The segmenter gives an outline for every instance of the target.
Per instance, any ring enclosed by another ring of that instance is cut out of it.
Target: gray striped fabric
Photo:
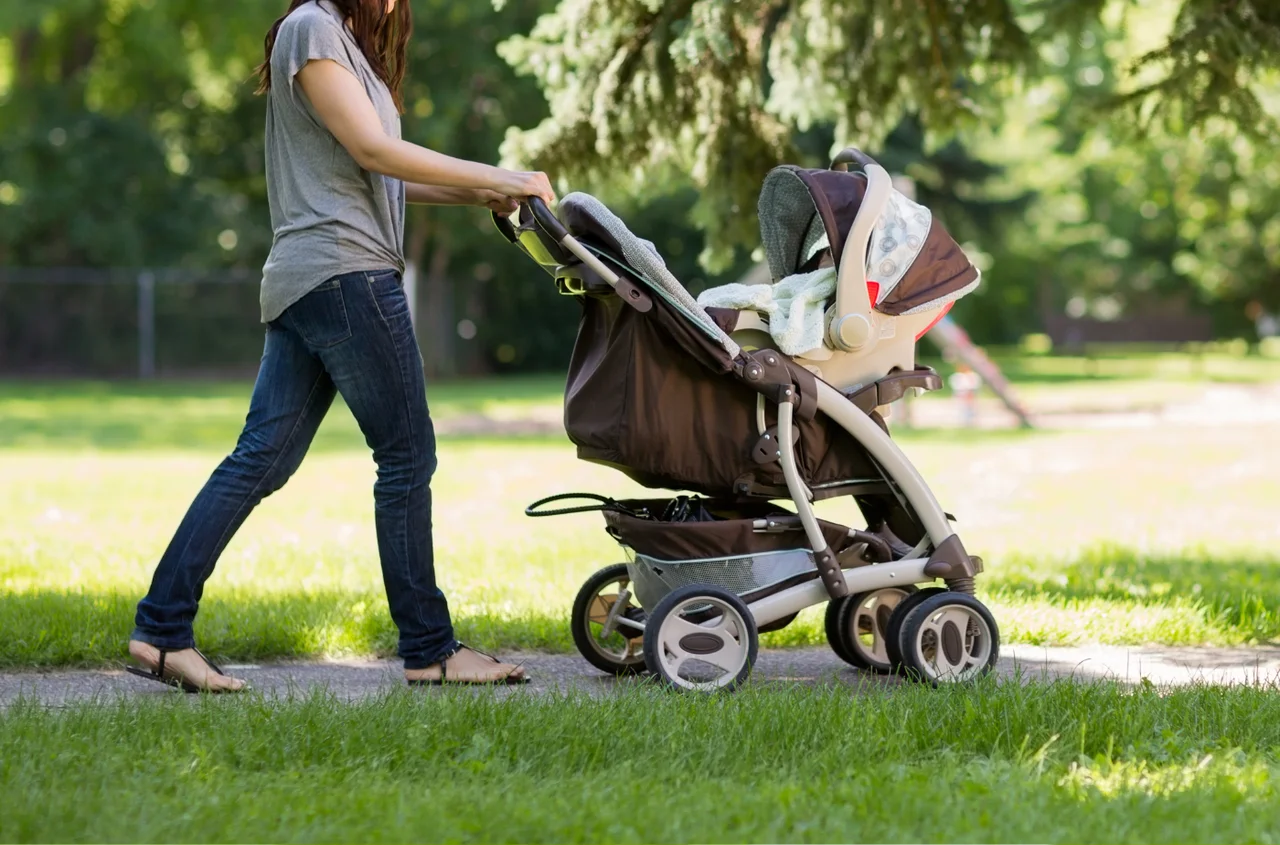
[[[731,358],[740,353],[740,346],[724,332],[677,279],[670,272],[652,244],[637,237],[599,200],[585,193],[574,192],[561,199],[561,207],[573,207],[587,214],[613,236],[622,249],[625,262],[657,287],[664,297],[721,344]]]

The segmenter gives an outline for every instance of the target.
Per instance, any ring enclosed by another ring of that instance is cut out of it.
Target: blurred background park
[[[942,220],[985,277],[950,315],[1008,382],[1029,428],[985,385],[966,406],[963,345],[921,341],[919,355],[950,383],[893,411],[891,428],[987,569],[977,588],[1011,645],[1262,646],[1280,639],[1280,131],[1280,3],[1257,0],[404,0],[414,7],[403,136],[453,156],[547,170],[560,192],[583,189],[603,197],[692,290],[760,275],[755,197],[766,171],[783,161],[819,167],[846,144],[869,151]],[[324,696],[245,709],[208,703],[190,710],[143,697],[117,709],[0,709],[0,839],[413,839],[427,829],[454,840],[674,840],[1275,840],[1280,731],[1273,692],[1004,686],[864,695],[751,687],[733,703],[655,700],[623,689],[620,701],[405,697],[351,710]],[[117,665],[153,568],[189,503],[239,433],[261,350],[257,283],[271,240],[263,172],[263,105],[251,77],[281,0],[0,0],[0,670]],[[476,209],[413,208],[406,225],[409,282],[441,453],[434,489],[436,565],[462,639],[485,648],[573,653],[566,617],[579,584],[621,554],[595,515],[525,520],[530,500],[577,489],[621,497],[641,491],[614,471],[577,461],[561,427],[563,380],[579,313]],[[234,661],[391,657],[396,643],[381,583],[370,494],[375,469],[356,424],[338,402],[293,482],[264,502],[227,547],[202,601],[195,633],[205,652]],[[820,608],[762,639],[766,648],[824,644]],[[848,521],[852,503],[822,502],[822,513]]]
[[[863,3],[592,3],[556,10],[553,0],[490,1],[413,0],[418,26],[411,45],[404,137],[452,155],[546,167],[562,188],[600,191],[635,229],[658,245],[677,275],[694,290],[746,276],[759,258],[753,196],[769,166],[785,160],[820,167],[837,147],[855,143],[907,179],[984,270],[985,283],[953,311],[975,342],[1005,352],[1111,355],[1117,351],[1212,351],[1242,358],[1280,357],[1280,156],[1266,127],[1279,97],[1274,78],[1248,62],[1268,44],[1246,14],[1214,13],[1212,3],[1189,3],[1191,36],[1174,29],[1179,2],[999,3],[1023,14],[1015,26],[984,6],[940,3],[945,19],[931,23],[924,9],[902,20],[862,15]],[[263,106],[251,79],[266,28],[281,10],[257,0],[33,0],[0,8],[0,375],[122,377],[252,376],[261,348],[256,288],[270,239],[263,173]],[[415,275],[416,315],[429,378],[557,371],[564,367],[576,327],[574,308],[497,237],[479,210],[412,208],[405,247]],[[1216,55],[1208,67],[1133,67],[1175,35],[1200,38]],[[702,87],[697,95],[636,94],[650,84]],[[664,20],[667,28],[626,54],[627,39]],[[749,81],[745,91],[720,92],[714,83],[727,72]],[[864,68],[833,59],[857,50],[876,58]],[[1125,100],[1145,84],[1160,89],[1148,100]],[[633,79],[622,80],[613,55],[626,56]],[[848,16],[850,33],[816,26]],[[1263,111],[1254,114],[1230,98],[1244,93]]]

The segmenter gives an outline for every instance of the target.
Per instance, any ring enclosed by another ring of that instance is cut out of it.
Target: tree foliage
[[[215,4],[185,0],[34,0],[0,4],[0,267],[126,268],[112,285],[0,286],[0,311],[45,348],[84,347],[78,362],[93,360],[112,370],[132,365],[136,292],[129,286],[140,268],[185,268],[183,278],[216,278],[215,270],[248,278],[259,271],[272,241],[265,195],[262,99],[253,95],[252,69],[261,58],[263,36],[286,0],[228,0]],[[484,367],[549,369],[563,365],[574,334],[576,315],[540,271],[500,239],[482,210],[412,207],[407,222],[406,247],[419,272],[419,331],[429,371],[443,376]],[[411,0],[418,25],[410,49],[403,133],[411,141],[460,157],[495,163],[508,126],[534,126],[549,113],[533,79],[521,78],[496,53],[497,43],[530,29],[552,3],[533,0],[497,10],[487,2]],[[195,323],[219,315],[220,346],[242,347],[244,362],[257,361],[256,291],[248,284],[161,285],[157,303],[162,362],[210,359],[211,340]],[[682,278],[697,280],[701,235],[686,225],[692,196],[681,179],[669,197],[647,209],[627,206],[628,215],[661,238]]]
[[[759,237],[753,208],[763,173],[782,160],[821,165],[839,145],[858,144],[915,181],[916,191],[985,267],[988,283],[956,312],[979,340],[1012,340],[1035,327],[1043,304],[1103,315],[1179,303],[1215,309],[1233,332],[1251,300],[1280,310],[1280,162],[1274,116],[1280,108],[1278,3],[1134,0],[522,0],[495,7],[486,0],[411,0],[417,21],[406,93],[405,138],[451,154],[489,162],[505,157],[547,169],[564,187],[598,192],[638,232],[657,243],[676,275],[695,289],[745,271]],[[176,268],[210,282],[159,291],[162,350],[169,361],[226,360],[256,361],[256,290],[212,281],[220,274],[256,275],[271,244],[263,171],[263,103],[251,91],[265,31],[285,0],[25,0],[0,4],[0,267]],[[480,368],[550,369],[564,364],[576,317],[540,272],[498,239],[482,210],[414,208],[408,219],[407,250],[419,269],[419,329],[429,367],[440,375]],[[0,283],[1,338],[26,325],[51,349],[75,340],[92,359],[130,366],[136,292],[125,282],[92,290],[56,286],[24,299]],[[217,341],[192,322],[217,314]],[[95,340],[91,329],[126,320]],[[43,324],[63,314],[71,329]]]
[[[733,246],[753,243],[756,237],[747,215],[708,212],[752,206],[762,173],[775,163],[798,160],[795,135],[821,123],[833,127],[836,142],[876,148],[909,110],[935,135],[1001,122],[1001,105],[1028,81],[1055,71],[1045,67],[1040,52],[1066,34],[1083,32],[1103,19],[1120,25],[1133,3],[1096,0],[685,0],[560,0],[555,12],[503,47],[507,60],[539,81],[554,115],[532,131],[517,133],[504,151],[510,156],[557,173],[568,182],[637,183],[640,174],[674,164],[703,191],[704,218],[719,259]],[[1276,139],[1275,104],[1265,101],[1280,69],[1280,4],[1258,0],[1182,0],[1180,7],[1169,6],[1167,34],[1129,63],[1113,97],[1094,106],[1126,110],[1126,119],[1180,134],[1220,118],[1263,137]]]

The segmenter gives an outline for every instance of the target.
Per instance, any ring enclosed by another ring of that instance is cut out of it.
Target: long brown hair
[[[386,0],[329,0],[350,24],[350,29],[357,44],[377,76],[387,85],[398,109],[404,113],[402,90],[406,67],[407,46],[412,30],[412,18],[409,0],[398,0],[393,13],[386,13]],[[287,10],[271,27],[265,39],[265,60],[257,69],[259,79],[258,94],[266,93],[271,87],[271,57],[280,26],[292,12],[309,2],[319,2],[319,0],[291,0]]]

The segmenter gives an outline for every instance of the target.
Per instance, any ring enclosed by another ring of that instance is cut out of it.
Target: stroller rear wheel
[[[575,645],[586,660],[601,671],[620,676],[640,673],[646,668],[642,644],[643,630],[627,625],[627,621],[644,623],[644,612],[634,601],[627,564],[617,563],[603,568],[590,576],[579,591],[573,605],[570,628]]]
[[[681,690],[705,692],[736,689],[749,676],[758,652],[758,630],[751,612],[737,595],[717,587],[703,584],[692,584],[674,590],[659,602],[647,619],[644,640],[645,659],[648,669],[669,685]]]
[[[965,593],[949,591],[927,598],[909,611],[902,623],[899,645],[907,674],[936,686],[943,684],[962,683],[974,680],[989,672],[998,659],[999,632],[993,616],[981,601]]]
[[[882,674],[890,673],[893,667],[887,652],[887,634],[889,621],[894,610],[905,600],[918,591],[912,584],[899,587],[891,587],[854,594],[831,604],[836,606],[833,621],[829,606],[828,623],[828,639],[837,655],[854,667]]]

